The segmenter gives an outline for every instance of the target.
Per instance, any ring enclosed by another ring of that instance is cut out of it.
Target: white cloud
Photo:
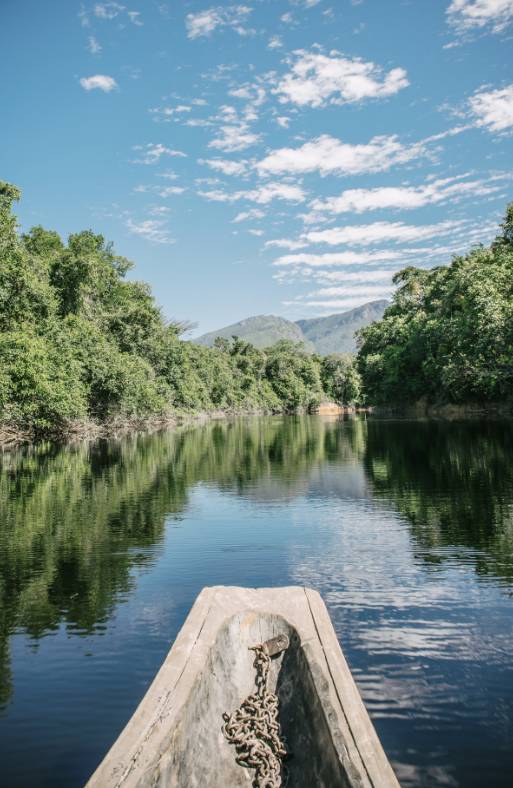
[[[388,262],[395,262],[402,254],[391,250],[383,250],[372,252],[361,252],[349,251],[333,253],[315,254],[305,253],[284,255],[276,259],[272,264],[276,266],[306,266],[315,268],[319,267],[351,265],[361,265]],[[266,247],[281,245],[286,248],[286,242],[279,243],[270,241],[266,243]]]
[[[386,73],[374,63],[356,58],[345,58],[335,51],[328,56],[318,52],[300,50],[295,53],[297,59],[293,63],[290,71],[281,81],[273,92],[277,94],[281,103],[291,102],[300,106],[320,107],[329,104],[343,104],[361,101],[367,98],[380,98],[390,96],[409,85],[405,69],[395,68]]]
[[[175,242],[168,229],[166,220],[157,219],[145,220],[141,222],[135,222],[129,218],[127,222],[127,227],[130,232],[152,242],[162,244],[171,244]]]
[[[130,20],[134,25],[138,26],[142,26],[143,24],[141,20],[139,19],[140,15],[140,12],[136,11],[128,11],[127,14]]]
[[[255,189],[246,191],[244,194],[244,198],[255,202],[259,204],[267,204],[275,199],[279,199],[287,201],[291,201],[296,203],[305,201],[305,193],[302,188],[296,185],[284,183],[275,183],[271,182]]]
[[[134,146],[134,150],[141,151],[141,158],[133,161],[133,163],[149,165],[157,163],[162,156],[179,157],[186,157],[187,154],[179,150],[172,149],[160,144],[148,143],[147,145],[141,146]]]
[[[90,27],[90,23],[89,19],[88,14],[84,6],[82,4],[80,11],[78,12],[78,16],[80,20],[80,23],[82,27]]]
[[[386,297],[392,293],[395,288],[393,285],[374,285],[363,284],[359,285],[336,286],[321,288],[309,294],[309,297],[329,297],[354,296],[365,297],[365,300],[371,300],[379,298]]]
[[[492,32],[497,33],[505,29],[513,19],[513,0],[452,0],[447,10],[448,22],[461,32],[491,27]]]
[[[249,229],[248,232],[250,234],[257,237],[264,235],[264,231],[260,229]]]
[[[296,218],[302,220],[305,225],[316,225],[325,224],[331,220],[324,214],[314,210],[304,213],[298,214]]]
[[[262,85],[257,83],[256,84],[246,83],[237,88],[234,88],[229,91],[229,95],[241,99],[248,100],[248,104],[244,109],[244,115],[245,119],[250,119],[246,116],[250,113],[254,113],[255,109],[262,105],[266,99],[266,91]],[[256,115],[255,117],[251,119],[256,119]]]
[[[166,215],[170,212],[170,208],[168,206],[158,205],[154,205],[150,207],[148,211],[151,215],[155,216],[159,216]]]
[[[208,127],[213,125],[212,121],[205,119],[192,118],[182,122],[184,126],[193,127]]]
[[[158,173],[158,177],[164,178],[168,180],[177,180],[179,176],[178,175],[178,174],[171,170],[167,170],[161,173]]]
[[[157,192],[160,197],[164,198],[169,196],[180,195],[186,191],[185,187],[174,186],[169,187],[165,187]]]
[[[88,49],[91,54],[97,54],[102,51],[102,47],[94,36],[90,36],[88,40]]]
[[[401,222],[376,222],[371,224],[355,225],[305,232],[297,239],[274,239],[266,242],[265,248],[277,247],[295,250],[307,247],[312,244],[318,244],[354,246],[370,246],[382,242],[401,244],[409,244],[413,242],[438,237],[451,236],[453,240],[452,246],[424,247],[409,247],[401,249],[373,250],[365,253],[353,250],[321,254],[305,253],[280,256],[273,265],[287,265],[317,267],[363,264],[382,262],[395,262],[402,258],[417,257],[432,258],[450,254],[468,247],[469,243],[481,241],[485,235],[489,235],[489,228],[480,227],[475,229],[475,236],[465,221],[447,221],[431,225],[408,225]]]
[[[234,223],[238,223],[246,220],[261,219],[265,217],[265,212],[262,210],[257,208],[254,208],[238,213],[232,221]]]
[[[94,6],[93,11],[94,15],[99,18],[109,20],[113,19],[125,10],[125,6],[120,5],[116,2],[109,2],[105,3],[99,3]]]
[[[271,49],[275,49],[280,48],[284,45],[283,44],[282,38],[278,35],[273,35],[269,40],[268,44],[268,48]]]
[[[209,147],[225,151],[232,152],[243,150],[259,142],[261,135],[251,131],[247,123],[240,122],[234,125],[224,125],[220,127],[217,138],[209,142]]]
[[[503,132],[513,127],[513,83],[504,88],[495,90],[477,92],[470,99],[470,108],[476,119],[475,124],[480,127],[483,127],[493,132]]]
[[[303,237],[309,243],[318,243],[332,245],[342,244],[347,245],[368,246],[378,242],[387,241],[398,243],[408,243],[447,234],[462,225],[458,221],[444,221],[437,224],[425,225],[407,225],[401,222],[377,222],[365,225],[353,225],[308,232]]]
[[[95,89],[99,89],[107,93],[118,87],[114,78],[104,75],[95,75],[90,77],[84,77],[80,79],[80,85],[87,91]]]
[[[244,85],[238,88],[234,88],[228,91],[229,95],[237,98],[246,99],[250,99],[252,94],[251,90],[249,85]]]
[[[225,175],[232,175],[239,176],[245,173],[247,168],[247,163],[244,161],[237,161],[225,159],[199,159],[197,163],[209,166],[213,170],[221,172]]]
[[[328,300],[315,300],[303,302],[293,301],[284,301],[283,304],[288,306],[303,307],[308,307],[332,311],[341,309],[348,310],[362,305],[376,298],[376,296],[369,295],[369,297],[365,296]]]
[[[316,272],[316,278],[323,281],[332,282],[366,282],[391,281],[395,271],[384,269],[376,269],[374,270],[363,270],[354,272],[338,271],[326,271]]]
[[[169,186],[163,187],[158,185],[140,184],[134,187],[134,192],[143,193],[155,193],[164,198],[171,196],[183,194],[186,190],[186,187],[174,186]]]
[[[468,124],[451,128],[411,144],[404,144],[399,141],[398,135],[382,135],[372,138],[368,143],[362,144],[345,143],[327,134],[322,135],[304,144],[298,148],[286,148],[276,149],[255,165],[260,175],[283,173],[305,173],[317,171],[322,175],[331,174],[358,174],[385,171],[396,165],[405,164],[415,159],[427,156],[434,157],[430,145],[448,137],[455,136],[473,127]]]
[[[403,164],[427,154],[426,140],[408,145],[401,143],[396,135],[374,137],[368,143],[360,144],[345,143],[326,134],[295,148],[283,148],[274,150],[256,165],[259,173],[263,175],[283,173],[305,173],[317,171],[322,175],[331,174],[355,174],[385,171],[398,164]]]
[[[150,108],[148,113],[155,115],[155,119],[158,120],[162,119],[164,120],[168,120],[173,118],[173,116],[191,112],[192,108],[187,105],[182,104],[174,107],[167,106]]]
[[[317,5],[322,1],[320,0],[290,0],[290,1],[293,5],[297,5],[302,6],[306,8],[312,8]]]
[[[286,116],[278,116],[277,118],[276,116],[276,121],[279,126],[283,128],[288,128],[290,123],[290,118]]]
[[[111,20],[126,12],[126,14],[132,23],[137,26],[141,26],[144,24],[140,20],[140,11],[128,10],[125,6],[115,2],[109,2],[105,3],[98,3],[93,6],[93,14],[98,18],[104,20]]]
[[[355,189],[345,190],[339,197],[330,197],[324,200],[316,199],[309,206],[315,211],[325,211],[336,214],[348,212],[363,213],[361,212],[383,209],[398,209],[409,210],[423,207],[430,204],[439,204],[458,199],[467,195],[472,197],[483,196],[499,191],[499,186],[488,185],[482,180],[462,180],[468,176],[462,176],[436,180],[423,186],[413,187],[409,186],[391,187],[384,187],[368,189]]]
[[[251,7],[243,5],[235,5],[226,7],[219,6],[204,10],[197,13],[189,13],[186,17],[187,36],[191,39],[210,35],[217,29],[228,27],[232,29],[240,35],[248,35],[251,31],[244,26],[248,17],[252,11]]]
[[[254,202],[258,204],[266,205],[275,199],[279,199],[296,203],[304,201],[306,197],[304,191],[298,186],[285,183],[271,182],[251,190],[242,190],[234,192],[228,192],[220,190],[203,191],[197,192],[201,196],[212,201],[231,203],[243,199]]]
[[[284,248],[292,250],[303,248],[307,245],[304,241],[288,239],[273,239],[265,243],[266,248],[276,247],[280,248]]]

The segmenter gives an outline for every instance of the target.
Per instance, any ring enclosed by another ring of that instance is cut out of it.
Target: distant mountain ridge
[[[212,332],[207,333],[193,340],[196,343],[209,346],[213,345],[217,336],[229,339],[234,335],[254,344],[257,348],[264,348],[284,339],[302,343],[308,351],[325,355],[337,352],[354,352],[356,348],[354,333],[359,329],[382,317],[384,311],[388,304],[387,300],[377,300],[365,304],[349,311],[324,317],[299,320],[295,322],[273,315],[262,315],[254,316]]]

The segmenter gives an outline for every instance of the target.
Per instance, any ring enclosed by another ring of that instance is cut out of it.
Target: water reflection
[[[294,417],[249,419],[213,423],[197,428],[66,447],[43,445],[3,455],[0,468],[0,740],[6,748],[0,775],[20,785],[79,785],[95,765],[147,686],[199,588],[212,583],[271,585],[306,583],[319,589],[327,602],[338,634],[383,741],[405,785],[508,785],[507,770],[513,768],[513,638],[511,624],[513,581],[513,425],[509,423],[442,423]],[[66,696],[48,714],[44,736],[36,699],[60,692]],[[97,709],[83,698],[108,695],[109,709],[99,721]],[[38,751],[39,771],[28,761],[20,772],[20,752]],[[41,648],[41,668],[25,657],[26,646]],[[65,742],[70,724],[78,726],[72,741]],[[77,690],[77,677],[87,676],[88,686]],[[68,708],[83,703],[73,719]],[[55,759],[60,759],[60,778],[55,778]],[[45,661],[61,674],[53,679]],[[88,643],[80,655],[73,644]],[[83,660],[97,653],[96,665]],[[51,727],[67,729],[58,737]]]
[[[408,519],[414,539],[425,549],[424,560],[436,564],[449,556],[458,557],[458,547],[470,548],[474,553],[465,552],[465,560],[472,560],[478,573],[506,580],[509,584],[513,579],[513,423],[508,421],[472,422],[445,422],[371,421],[368,426],[364,464],[374,495],[387,500]]]
[[[7,638],[19,628],[36,640],[63,623],[75,633],[89,633],[103,627],[117,604],[132,588],[131,568],[156,561],[167,517],[177,516],[186,509],[190,490],[201,481],[257,501],[288,499],[304,491],[309,470],[328,456],[347,457],[364,426],[359,424],[349,440],[340,433],[335,422],[292,418],[285,420],[271,418],[212,423],[198,429],[129,437],[122,440],[66,447],[45,444],[1,456],[0,489],[0,700],[4,704],[12,693]]]

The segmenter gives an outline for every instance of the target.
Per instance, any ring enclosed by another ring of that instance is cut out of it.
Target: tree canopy
[[[395,275],[394,281],[398,288],[382,319],[360,331],[358,363],[368,403],[379,405],[411,403],[424,398],[433,403],[460,403],[510,400],[513,396],[513,203],[507,209],[501,232],[489,247],[477,246],[466,255],[455,257],[450,264],[429,270],[409,266]]]
[[[102,236],[89,230],[70,235],[65,244],[56,232],[37,226],[20,236],[11,206],[20,198],[20,190],[9,184],[0,182],[0,425],[35,436],[67,432],[74,424],[165,417],[177,412],[217,410],[283,412],[311,409],[328,396],[339,401],[353,401],[358,394],[352,383],[356,371],[344,361],[331,367],[317,356],[307,353],[302,346],[285,340],[264,352],[237,338],[217,343],[212,349],[182,339],[183,326],[165,319],[147,284],[126,278],[133,264],[115,252]]]

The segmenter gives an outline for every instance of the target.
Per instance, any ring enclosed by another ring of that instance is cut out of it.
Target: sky
[[[243,3],[210,3],[206,0],[79,3],[74,0],[0,0],[0,44],[3,60],[0,178],[19,185],[24,195],[16,210],[23,231],[38,223],[67,235],[90,228],[114,243],[115,250],[136,263],[130,276],[149,282],[166,318],[194,323],[193,336],[257,314],[277,314],[292,320],[341,312],[393,293],[392,274],[408,265],[429,268],[494,237],[508,201],[513,200],[513,0],[247,0]]]

